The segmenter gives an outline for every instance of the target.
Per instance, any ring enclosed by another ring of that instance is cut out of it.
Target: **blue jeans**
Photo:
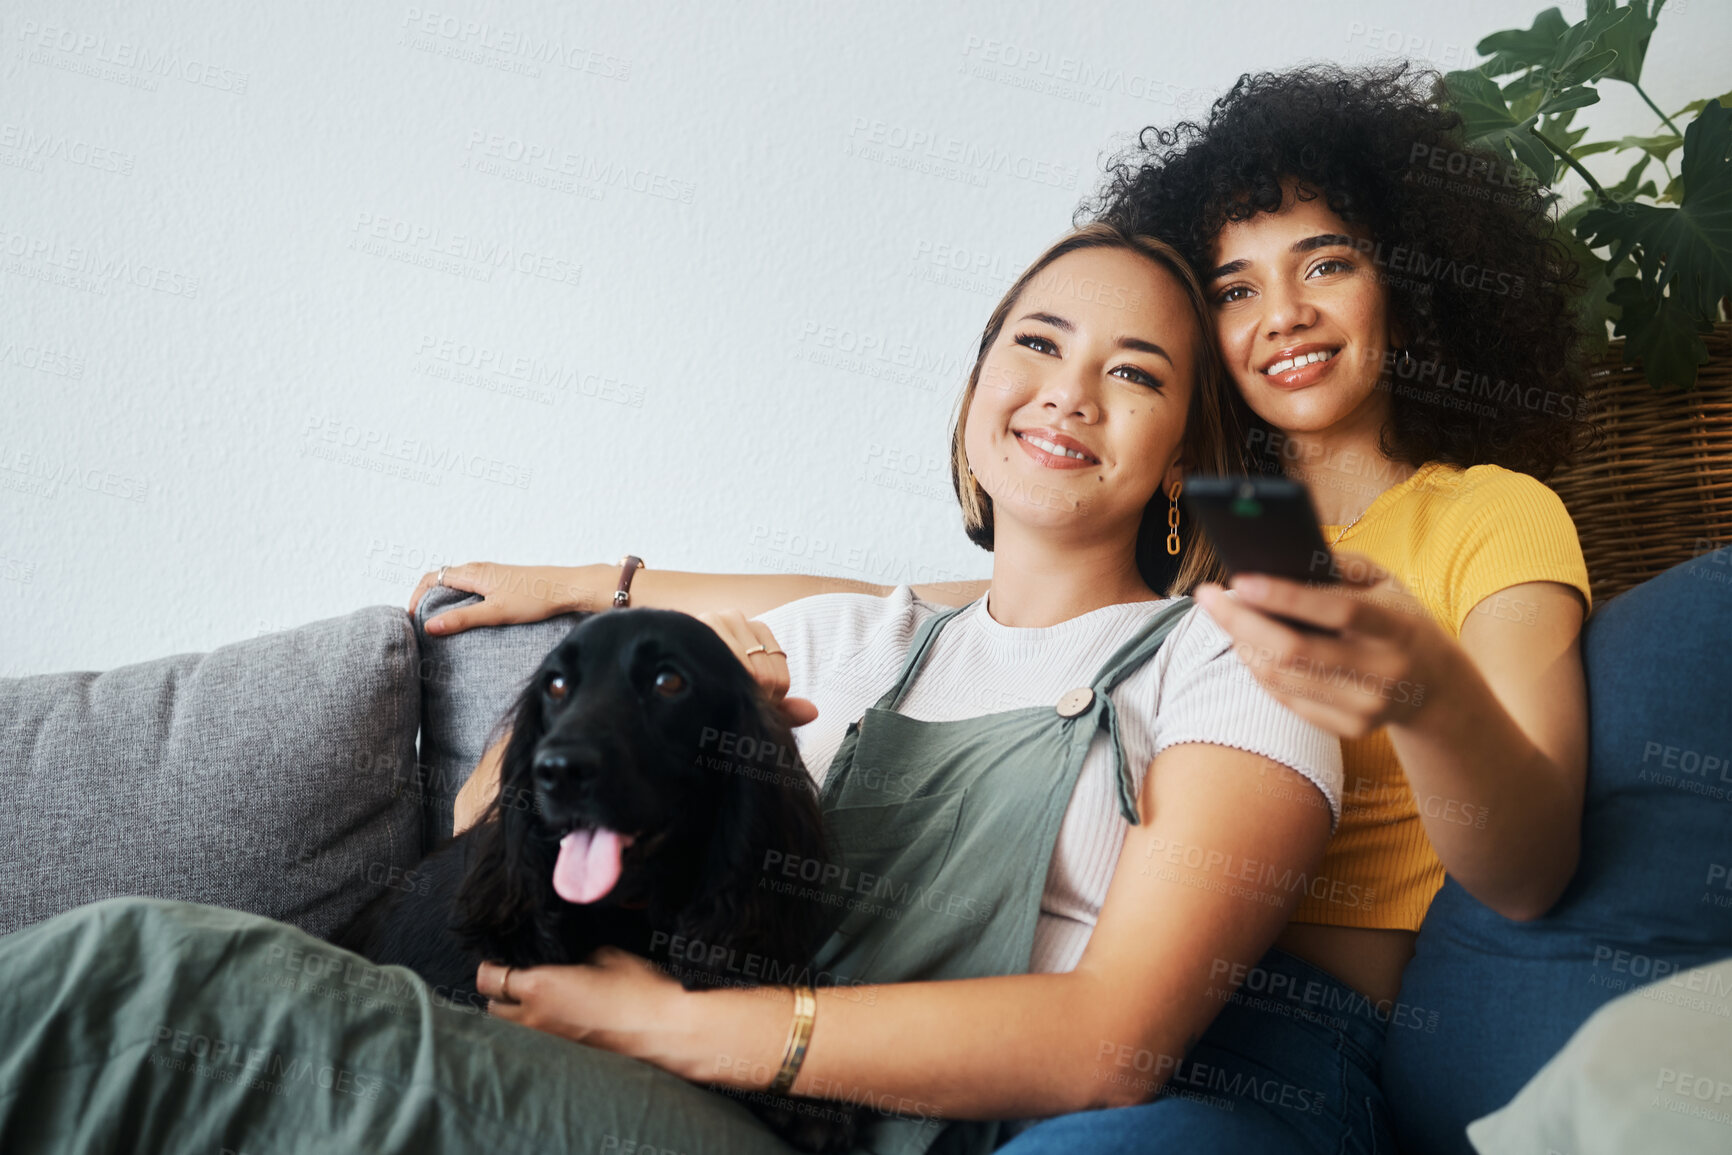
[[[1127,1077],[1167,1076],[1160,1098],[1138,1106],[1079,1112],[1038,1122],[998,1149],[999,1155],[1067,1155],[1079,1151],[1135,1155],[1269,1155],[1293,1153],[1390,1155],[1395,1149],[1378,1075],[1386,1025],[1367,999],[1319,968],[1281,950],[1271,950],[1251,971],[1192,1050],[1168,1070],[1157,1070],[1159,1059],[1128,1060]]]

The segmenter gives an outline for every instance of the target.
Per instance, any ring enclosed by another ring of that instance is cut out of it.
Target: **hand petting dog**
[[[771,705],[779,708],[789,726],[800,726],[815,720],[818,715],[817,706],[808,699],[787,696],[790,686],[790,674],[785,654],[768,626],[761,621],[746,618],[742,611],[736,609],[693,615],[716,632],[733,651],[763,689]]]
[[[477,974],[477,989],[489,998],[488,1013],[535,1029],[647,1062],[694,1081],[718,1083],[746,1090],[765,1090],[773,1080],[787,1032],[787,993],[764,991],[777,997],[748,1001],[715,999],[712,992],[688,991],[644,957],[611,946],[598,948],[585,963],[512,969],[484,961]]]

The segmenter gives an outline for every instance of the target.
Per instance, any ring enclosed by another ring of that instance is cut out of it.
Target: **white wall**
[[[108,666],[216,645],[381,602],[403,604],[422,569],[466,559],[571,564],[638,552],[657,567],[721,570],[805,569],[891,582],[986,576],[991,559],[964,539],[943,463],[949,420],[980,325],[1006,281],[1067,223],[1106,154],[1140,126],[1199,111],[1240,72],[1316,59],[1362,60],[1404,50],[1447,68],[1473,62],[1481,35],[1529,19],[1539,4],[1141,1],[1088,6],[978,0],[959,3],[597,4],[115,2],[12,0],[0,17],[0,675]],[[1695,0],[1669,5],[1646,72],[1666,109],[1728,87],[1728,7]],[[1631,96],[1611,108],[1636,132],[1652,122]],[[348,463],[315,454],[359,441]]]

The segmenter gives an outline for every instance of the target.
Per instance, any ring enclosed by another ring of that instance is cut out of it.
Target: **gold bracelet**
[[[786,1043],[781,1067],[768,1092],[784,1096],[788,1093],[796,1079],[806,1054],[814,1023],[816,1010],[815,990],[810,985],[793,989],[795,1000],[794,1017]]]

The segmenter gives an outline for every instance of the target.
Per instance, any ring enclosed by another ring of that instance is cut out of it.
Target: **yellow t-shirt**
[[[1391,572],[1454,638],[1472,612],[1510,620],[1531,618],[1536,608],[1498,592],[1526,582],[1553,581],[1572,587],[1591,605],[1588,578],[1575,527],[1561,500],[1541,481],[1491,464],[1465,469],[1433,462],[1378,496],[1335,546],[1338,550],[1363,554]],[[1422,826],[1418,806],[1452,806],[1444,799],[1414,799],[1386,731],[1380,730],[1364,738],[1343,741],[1344,783],[1342,820],[1329,843],[1316,880],[1294,915],[1296,923],[1417,930],[1446,874]],[[1325,539],[1333,542],[1342,527],[1324,526]]]

